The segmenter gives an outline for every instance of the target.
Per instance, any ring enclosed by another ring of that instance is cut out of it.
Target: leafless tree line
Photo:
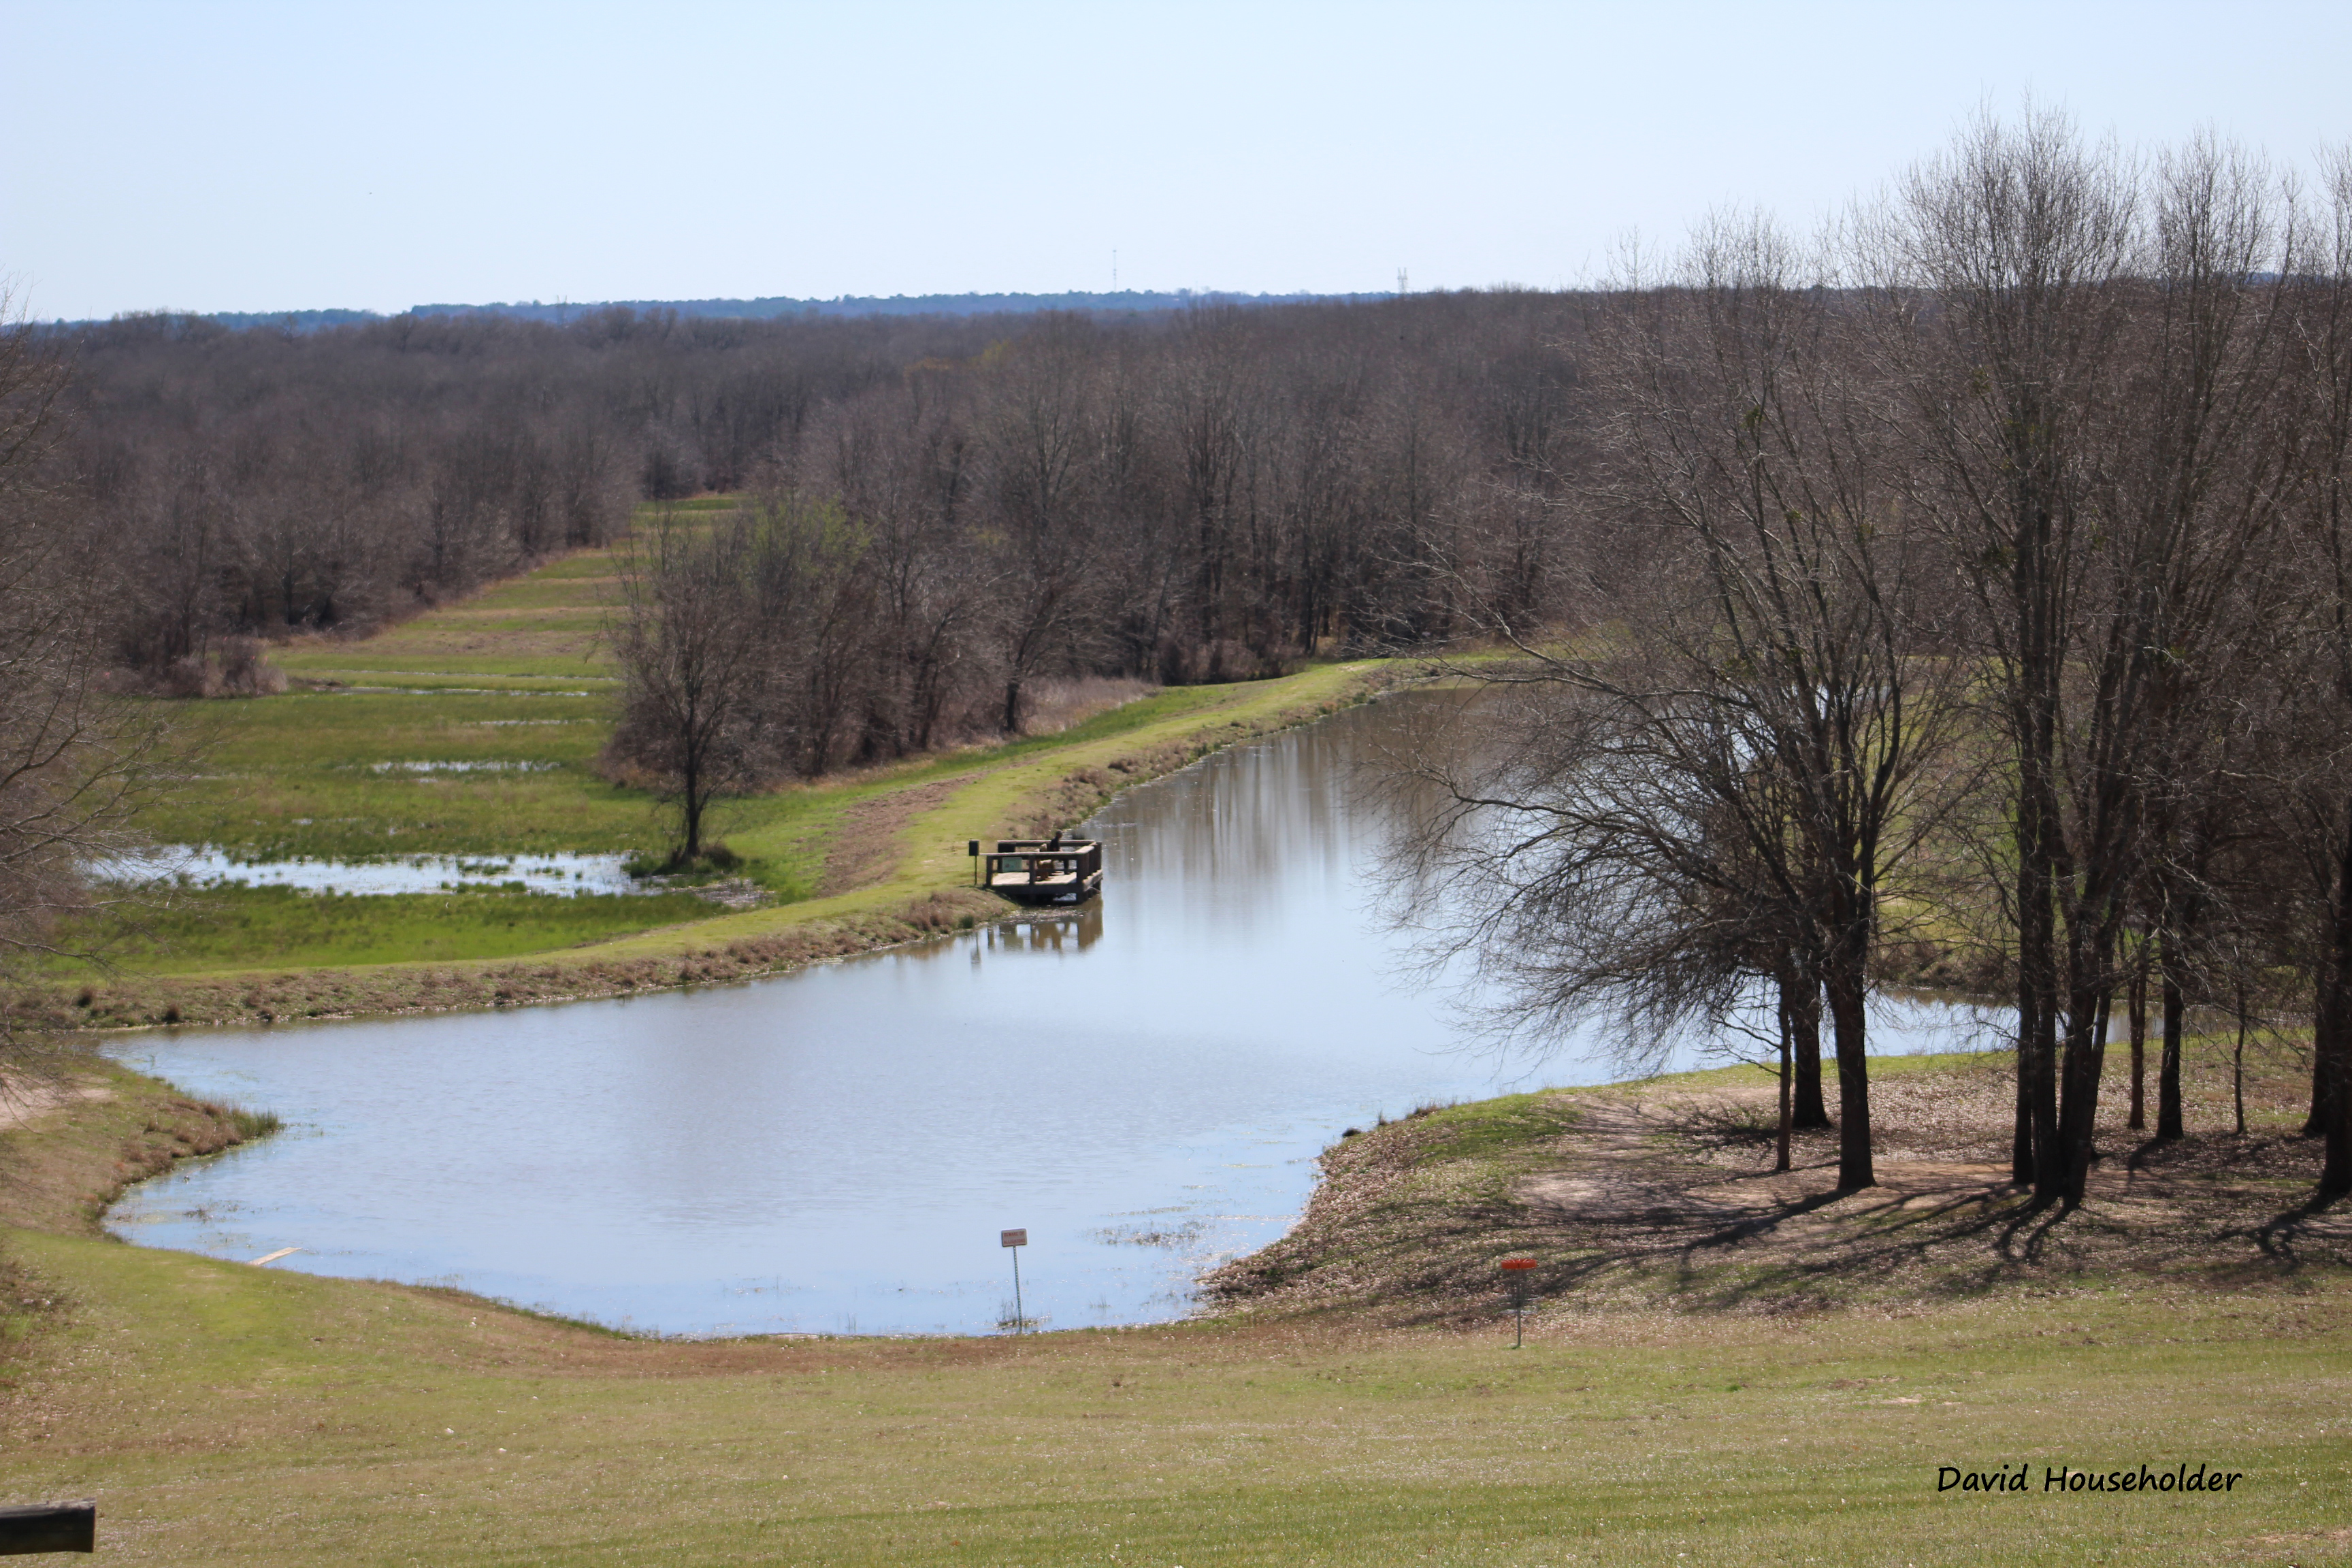
[[[902,610],[932,582],[990,583],[986,600],[940,610],[954,636],[919,631],[910,693],[857,693],[836,743],[842,755],[886,754],[921,741],[940,710],[987,700],[1017,727],[1027,685],[1045,673],[1113,670],[1178,680],[1245,677],[1308,652],[1452,635],[1462,618],[1446,595],[1466,558],[1507,577],[1503,595],[1532,608],[1559,519],[1544,502],[1565,462],[1578,298],[1503,293],[1351,305],[1198,309],[1154,316],[740,321],[606,310],[565,325],[488,318],[404,317],[302,333],[154,315],[50,334],[71,370],[69,437],[58,458],[118,569],[111,639],[120,664],[195,686],[254,666],[247,638],[372,627],[556,550],[616,538],[632,503],[718,489],[837,505],[887,558]]]
[[[1843,1186],[1873,1182],[1864,994],[1921,952],[1971,953],[1977,974],[2015,995],[2020,1023],[2012,1174],[2048,1204],[2083,1201],[2109,1037],[2130,1031],[2132,1125],[2142,1125],[2147,1024],[2159,1017],[2156,1136],[2181,1136],[2180,1044],[2190,1006],[2313,1017],[2311,1133],[2327,1138],[2323,1198],[2352,1191],[2352,590],[2343,535],[2352,374],[2352,153],[2331,158],[2316,192],[2211,137],[2141,160],[2084,143],[2062,117],[2032,111],[2011,124],[1987,118],[1868,207],[1804,244],[1758,215],[1712,220],[1664,278],[1629,278],[1590,324],[1573,418],[1590,439],[1563,504],[1580,513],[1556,622],[1487,608],[1510,657],[1454,667],[1483,687],[1475,747],[1429,738],[1417,771],[1440,787],[1407,868],[1449,951],[1474,952],[1502,996],[1497,1023],[1539,1034],[1604,1018],[1635,1053],[1694,1021],[1723,1027],[1769,994],[1783,1070],[1782,1162],[1790,1126],[1826,1125],[1819,1029],[1831,1030]]]
[[[47,345],[72,371],[60,412],[71,418],[49,468],[72,488],[117,571],[110,638],[119,665],[195,687],[253,667],[251,641],[301,631],[365,630],[555,552],[617,538],[637,500],[739,487],[793,440],[817,411],[933,353],[974,353],[988,341],[982,329],[957,322],[739,322],[612,310],[562,326],[487,318],[404,317],[302,334],[261,328],[232,331],[202,319],[151,315],[47,334]]]
[[[56,953],[62,918],[89,910],[91,896],[81,874],[89,860],[126,847],[131,818],[155,785],[162,732],[152,714],[110,689],[106,637],[111,569],[70,488],[58,483],[55,452],[63,433],[64,369],[37,332],[10,314],[8,298],[0,293],[0,689],[7,693],[0,704],[0,982],[15,981],[18,968]],[[9,984],[0,983],[0,1098],[17,1092],[37,1064],[8,1016]]]
[[[1562,531],[1576,520],[1555,503],[1577,464],[1567,406],[1587,301],[1580,297],[1492,294],[1280,310],[1202,309],[1141,326],[1054,316],[958,363],[934,358],[824,410],[760,473],[752,500],[717,526],[666,525],[642,543],[623,647],[633,694],[612,755],[687,799],[708,773],[688,758],[680,658],[710,626],[741,624],[730,732],[712,746],[769,777],[881,761],[977,732],[1018,733],[1041,679],[1116,675],[1172,684],[1278,674],[1303,658],[1440,644],[1476,632],[1483,606],[1549,616]]]

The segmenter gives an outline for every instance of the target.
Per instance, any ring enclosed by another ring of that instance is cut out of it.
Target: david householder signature
[[[2192,1471],[2185,1462],[2170,1469],[2153,1469],[2144,1462],[2135,1468],[2087,1471],[2067,1466],[2043,1467],[2040,1492],[2160,1492],[2231,1491],[2245,1473],[2221,1470],[2200,1462]],[[2022,1493],[2032,1491],[2030,1464],[2021,1463],[2013,1470],[2004,1468],[1984,1470],[1968,1470],[1948,1465],[1937,1468],[1937,1491]]]

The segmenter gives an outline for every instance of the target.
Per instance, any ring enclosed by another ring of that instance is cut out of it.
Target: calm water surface
[[[1344,1130],[1431,1101],[1532,1085],[1465,1046],[1442,995],[1395,983],[1397,950],[1371,913],[1366,875],[1383,838],[1377,812],[1355,800],[1354,763],[1390,717],[1385,703],[1206,762],[1121,797],[1090,828],[1107,842],[1107,892],[1091,909],[740,986],[489,1014],[141,1037],[114,1054],[200,1094],[278,1111],[287,1132],[140,1186],[110,1217],[127,1239],[242,1259],[298,1247],[278,1268],[446,1285],[608,1323],[674,1333],[990,1331],[1012,1313],[1011,1272],[998,1230],[1027,1227],[1021,1264],[1026,1313],[1050,1328],[1166,1320],[1189,1311],[1200,1271],[1276,1237],[1295,1219],[1313,1184],[1315,1155]],[[1927,1011],[1886,1021],[1918,1045],[1953,1044],[1953,1021]],[[1568,1057],[1547,1063],[1540,1082],[1599,1081],[1605,1066]]]

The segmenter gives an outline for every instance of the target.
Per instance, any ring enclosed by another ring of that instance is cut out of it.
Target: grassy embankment
[[[688,891],[565,899],[513,889],[325,899],[260,888],[186,890],[141,918],[142,934],[116,945],[104,966],[54,970],[43,1002],[51,1023],[106,1027],[177,1021],[226,1022],[466,1005],[623,992],[765,973],[1001,916],[1005,906],[971,889],[964,840],[1073,823],[1123,785],[1169,771],[1217,746],[1299,721],[1352,700],[1380,671],[1363,664],[1317,668],[1284,680],[1165,690],[1087,718],[1061,732],[943,754],[722,805],[718,825],[766,907],[731,911]],[[186,710],[204,758],[187,790],[148,823],[158,838],[269,858],[446,855],[493,859],[554,851],[653,854],[663,846],[663,818],[645,794],[604,782],[592,766],[608,731],[616,680],[598,645],[616,588],[612,552],[582,552],[362,641],[300,643],[271,655],[299,687],[280,696],[204,704]]]
[[[126,1138],[156,1145],[169,1092],[117,1072],[116,1097],[0,1135],[9,1203],[7,1298],[0,1299],[0,1453],[11,1499],[95,1496],[105,1552],[175,1563],[2298,1563],[2346,1561],[2352,1297],[2340,1272],[2274,1258],[2265,1268],[2179,1275],[2018,1258],[2005,1283],[1899,1304],[1693,1311],[1667,1289],[1583,1289],[1576,1253],[1540,1248],[1557,1295],[1516,1353],[1492,1293],[1420,1286],[1343,1244],[1326,1265],[1381,1275],[1421,1312],[1265,1301],[1245,1317],[1161,1328],[989,1340],[667,1342],[625,1340],[444,1292],[317,1278],[122,1246],[89,1236],[88,1195],[119,1179]],[[1334,1158],[1387,1151],[1419,1173],[1402,1213],[1451,1258],[1528,1245],[1562,1134],[1641,1092],[1656,1107],[1706,1100],[1723,1087],[1704,1079],[1419,1115],[1349,1142]],[[2045,1469],[2137,1467],[2241,1471],[2229,1493],[2118,1496],[2044,1492]],[[2029,1468],[2022,1494],[1937,1493],[1941,1467]],[[1639,1142],[1675,1164],[1693,1124],[1667,1117]],[[1375,1196],[1357,1211],[1376,1235],[1397,1217]],[[1448,1222],[1493,1226],[1484,1244],[1447,1234]],[[1925,1080],[1966,1064],[1888,1068]]]

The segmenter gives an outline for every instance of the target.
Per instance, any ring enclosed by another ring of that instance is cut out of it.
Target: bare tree
[[[1549,1049],[1586,1025],[1601,1028],[1618,1067],[1634,1074],[1659,1071],[1675,1042],[1698,1034],[1717,1045],[1744,1038],[1759,985],[1773,988],[1781,1083],[1779,1168],[1787,1169],[1793,1110],[1790,1058],[1805,995],[1818,997],[1811,889],[1792,888],[1748,833],[1757,820],[1786,821],[1794,805],[1772,765],[1741,765],[1742,738],[1721,727],[1721,711],[1696,704],[1670,727],[1656,713],[1524,666],[1490,674],[1475,704],[1437,709],[1391,762],[1408,820],[1390,871],[1399,910],[1430,939],[1433,964],[1467,956],[1483,984],[1478,1020],[1502,1040]],[[1718,766],[1694,766],[1700,752],[1712,754]]]
[[[1003,696],[1000,728],[1008,735],[1020,731],[1028,683],[1071,657],[1101,616],[1088,592],[1097,578],[1094,555],[1096,436],[1093,376],[1097,346],[1090,325],[1074,320],[1048,322],[1031,341],[1019,345],[993,395],[986,437],[993,507],[982,547],[990,559],[987,624]]]
[[[30,328],[9,316],[7,297],[0,295],[0,687],[8,696],[0,705],[0,966],[61,952],[60,921],[90,909],[93,866],[130,847],[130,820],[159,784],[162,731],[152,712],[107,689],[106,557],[69,486],[58,477],[49,460],[58,437],[63,370]],[[0,1083],[25,1065],[23,1047],[0,1003]]]
[[[2267,172],[2235,151],[2204,141],[2160,160],[2143,206],[2135,171],[2079,143],[2063,117],[2030,110],[2015,129],[1982,121],[1953,153],[1910,178],[1895,243],[1908,268],[1887,290],[1909,344],[1938,356],[1911,384],[1929,481],[1916,492],[1969,578],[2011,748],[2021,1037],[2014,1173],[2046,1202],[2080,1203],[2088,1172],[2110,998],[2125,978],[2121,947],[2134,885],[2183,791],[2179,783],[2207,711],[2199,693],[2222,690],[2244,583],[2262,569],[2288,468],[2277,422],[2279,296],[2293,257]]]
[[[621,569],[625,609],[609,634],[624,679],[620,717],[607,755],[642,774],[657,795],[674,803],[678,817],[672,865],[688,866],[706,857],[705,816],[714,798],[755,784],[770,765],[775,744],[769,663],[755,601],[751,523],[740,514],[699,529],[666,511],[635,542]]]
[[[2057,1031],[2070,994],[2060,946],[2061,881],[2092,875],[2087,908],[2101,909],[2121,868],[2105,858],[2085,868],[2065,838],[2063,688],[2076,644],[2083,552],[2097,526],[2099,421],[2115,399],[2115,347],[2125,320],[2116,283],[2132,261],[2137,237],[2134,187],[2112,159],[2084,150],[2063,116],[2030,110],[2018,129],[1983,117],[1951,153],[1919,167],[1903,185],[1900,206],[1874,235],[1877,315],[1887,352],[1913,389],[1905,424],[1920,444],[1924,482],[1914,492],[1921,511],[1946,532],[1980,608],[1979,657],[1992,669],[2015,763],[2011,810],[2020,1036],[2012,1177],[2053,1200],[2065,1182],[2058,1123]],[[2129,842],[2108,819],[2101,843]]]
[[[2326,161],[2327,205],[2311,280],[2298,292],[2303,315],[2296,339],[2305,446],[2294,526],[2305,566],[2308,658],[2283,672],[2299,713],[2292,730],[2299,763],[2287,777],[2285,833],[2308,870],[2315,949],[2309,965],[2314,983],[2314,1083],[2306,1132],[2327,1140],[2319,1194],[2331,1199],[2352,1192],[2352,762],[2346,737],[2352,732],[2352,145],[2335,149]]]
[[[1505,788],[1455,792],[1490,811],[1518,798],[1541,828],[1476,862],[1487,868],[1519,857],[1551,868],[1525,888],[1583,887],[1615,878],[1607,918],[1538,982],[1563,1000],[1661,985],[1677,1011],[1718,1006],[1725,977],[1743,968],[1782,983],[1791,1021],[1825,995],[1839,1063],[1841,1185],[1873,1184],[1865,1005],[1886,882],[1940,822],[1961,672],[1939,652],[1932,592],[1941,560],[1900,525],[1874,398],[1844,322],[1800,256],[1767,222],[1720,222],[1701,232],[1679,287],[1633,295],[1603,341],[1601,378],[1618,421],[1612,503],[1644,538],[1645,591],[1614,604],[1615,619],[1562,647],[1488,612],[1524,661],[1502,671],[1461,667],[1475,680],[1556,688],[1564,697],[1546,760]],[[1567,920],[1573,900],[1529,892],[1515,902]]]

